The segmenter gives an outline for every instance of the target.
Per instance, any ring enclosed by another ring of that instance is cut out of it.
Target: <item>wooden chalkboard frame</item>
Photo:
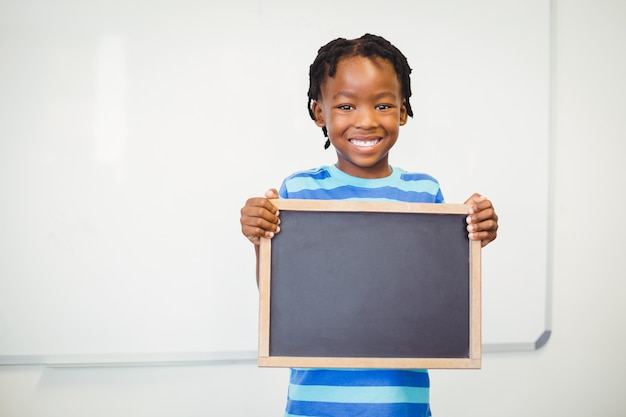
[[[276,313],[277,306],[272,304],[272,239],[261,239],[259,255],[259,336],[258,365],[274,367],[351,368],[441,369],[476,369],[481,367],[481,245],[479,241],[469,241],[464,227],[459,226],[459,234],[452,239],[464,239],[468,246],[466,258],[448,260],[462,265],[462,270],[468,272],[467,280],[460,278],[468,288],[462,288],[461,294],[468,295],[468,299],[462,301],[464,311],[466,301],[468,308],[467,317],[463,316],[461,321],[467,319],[467,335],[462,337],[462,343],[467,342],[462,354],[430,354],[425,357],[396,357],[393,353],[373,356],[363,356],[359,354],[343,353],[339,355],[314,355],[286,352],[282,349],[278,354],[273,353],[273,342],[271,334],[271,316]],[[411,222],[419,222],[424,215],[457,222],[467,214],[469,206],[461,204],[439,204],[388,202],[377,202],[277,199],[271,201],[281,212],[281,232],[275,237],[301,239],[302,230],[295,236],[290,234],[290,225],[284,221],[285,213],[293,212],[303,214],[325,212],[325,216],[331,213],[363,213],[372,217],[367,220],[384,226],[389,214],[398,213],[412,214]],[[368,262],[368,258],[375,260],[375,256],[366,256],[358,262]],[[381,245],[380,239],[385,239],[379,233],[375,236],[376,242]],[[282,263],[289,263],[291,259],[281,259],[273,261]],[[341,234],[346,234],[352,228],[342,228]],[[300,274],[292,274],[296,276],[288,278],[296,280]],[[382,241],[382,245],[395,243]],[[446,217],[432,215],[455,215]],[[302,311],[305,318],[308,312]],[[293,294],[297,297],[305,294]],[[439,313],[441,317],[449,315]]]

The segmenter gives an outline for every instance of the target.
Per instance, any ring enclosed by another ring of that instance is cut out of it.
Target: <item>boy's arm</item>
[[[466,219],[468,235],[469,239],[474,240],[480,240],[483,247],[496,239],[498,227],[498,217],[493,206],[492,202],[485,197],[475,192],[471,197],[466,200],[464,204],[470,204],[469,214]]]
[[[243,235],[247,238],[254,244],[256,258],[257,284],[258,282],[258,261],[260,237],[271,238],[280,231],[279,223],[280,222],[278,209],[268,200],[278,198],[278,193],[276,189],[270,189],[265,193],[265,197],[257,197],[248,199],[241,211],[240,221]]]

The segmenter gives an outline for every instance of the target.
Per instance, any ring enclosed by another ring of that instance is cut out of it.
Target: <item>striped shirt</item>
[[[326,417],[392,417],[408,416],[421,417],[431,416],[429,402],[429,376],[427,370],[361,369],[292,369],[285,417],[307,416]],[[324,167],[296,173],[284,180],[279,192],[280,198],[370,201],[390,201],[440,203],[444,201],[438,182],[430,175],[410,173],[395,167],[389,177],[373,179],[356,178],[345,173],[333,166]]]
[[[409,173],[399,168],[393,168],[392,174],[384,178],[368,179],[350,176],[337,168],[333,165],[296,173],[285,179],[278,194],[282,198],[303,199],[340,200],[371,201],[393,201],[431,203],[443,203],[444,201],[438,182],[432,177],[426,174]]]

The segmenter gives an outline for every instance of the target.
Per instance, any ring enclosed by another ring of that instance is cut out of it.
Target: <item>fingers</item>
[[[278,209],[266,198],[259,197],[248,199],[241,211],[241,215],[240,220],[242,233],[255,245],[259,245],[261,237],[271,238],[280,231],[279,223],[280,222]],[[275,190],[270,190],[265,194],[273,196],[277,194]]]
[[[473,194],[465,203],[470,205],[467,218],[466,217],[468,236],[470,240],[480,240],[483,247],[492,241],[496,239],[498,227],[498,217],[492,204],[486,197],[478,194]]]
[[[475,224],[472,224],[467,226],[469,240],[481,240],[481,246],[483,247],[492,241],[497,237],[497,232],[498,226],[496,221],[489,220]]]

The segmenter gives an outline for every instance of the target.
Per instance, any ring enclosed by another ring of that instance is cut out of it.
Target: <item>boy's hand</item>
[[[490,200],[480,194],[474,193],[471,197],[466,200],[465,204],[470,204],[469,214],[466,219],[467,224],[468,236],[470,240],[480,240],[483,248],[497,237],[498,223],[498,217]]]
[[[265,193],[265,197],[257,197],[248,199],[245,205],[241,210],[241,215],[240,219],[243,235],[249,239],[254,245],[260,245],[260,237],[271,238],[280,231],[280,222],[278,209],[268,200],[278,198],[278,193],[276,189],[270,189]]]

